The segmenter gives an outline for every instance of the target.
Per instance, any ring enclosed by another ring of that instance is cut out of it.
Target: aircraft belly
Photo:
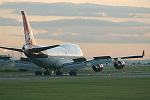
[[[33,63],[43,68],[62,68],[62,67],[64,63],[69,63],[67,62],[73,60],[71,59],[79,58],[79,56],[48,56],[48,58],[29,58]]]
[[[55,58],[49,57],[47,58],[31,58],[30,60],[35,64],[41,67],[46,68],[54,68],[55,66],[56,61]]]

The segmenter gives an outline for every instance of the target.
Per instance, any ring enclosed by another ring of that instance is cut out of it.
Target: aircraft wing
[[[27,58],[22,58],[21,56],[20,60],[16,60],[15,63],[14,68],[19,69],[21,71],[26,71],[30,70],[35,71],[40,71],[41,69],[42,68],[38,66],[33,63]]]
[[[70,72],[71,70],[75,70],[85,68],[86,66],[86,60],[83,56],[82,58],[71,59],[73,60],[64,64],[63,65],[63,70],[66,72]]]
[[[93,57],[93,59],[87,59],[83,57],[81,58],[72,59],[72,62],[70,62],[63,64],[63,70],[67,72],[70,72],[72,70],[81,69],[87,67],[85,66],[90,66],[92,67],[94,71],[99,72],[103,70],[103,64],[113,63],[112,62],[113,58],[115,61],[119,61],[119,65],[117,62],[117,65],[113,65],[119,67],[116,69],[122,69],[125,65],[124,61],[118,60],[121,59],[136,58],[142,58],[144,55],[144,49],[142,55],[135,55],[129,56],[115,57],[105,56]]]
[[[4,57],[6,56],[2,57],[0,55],[0,66],[10,66],[14,68],[19,69],[21,71],[26,71],[30,70],[35,71],[40,71],[41,69],[42,68],[38,66],[33,63],[27,58],[24,58],[20,57],[22,58],[18,58]]]
[[[126,56],[116,57],[112,57],[112,59],[118,59],[118,58],[122,59],[135,58],[144,58],[142,57],[146,54],[145,53],[143,49],[142,55],[136,55]]]
[[[101,56],[99,57],[92,57],[95,59],[87,59],[83,57],[74,59],[72,59],[72,62],[70,62],[63,64],[63,70],[66,72],[70,72],[72,70],[78,69],[82,69],[88,66],[98,65],[102,64],[111,63],[112,61],[112,60],[110,56]]]

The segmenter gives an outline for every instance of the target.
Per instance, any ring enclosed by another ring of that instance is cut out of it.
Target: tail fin
[[[23,20],[24,31],[25,37],[25,41],[27,45],[36,45],[36,44],[32,31],[29,23],[26,15],[26,13],[27,12],[21,11]]]

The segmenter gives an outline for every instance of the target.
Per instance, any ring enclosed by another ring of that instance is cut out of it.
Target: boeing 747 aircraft
[[[23,11],[21,11],[23,20],[24,31],[25,39],[25,43],[22,48],[23,49],[12,48],[4,47],[0,47],[0,48],[17,51],[19,52],[23,52],[29,60],[37,66],[38,66],[45,69],[44,74],[45,75],[49,75],[51,74],[50,71],[55,71],[56,73],[56,75],[62,75],[62,70],[68,73],[70,74],[68,75],[77,75],[77,69],[85,68],[89,62],[92,68],[95,72],[99,72],[103,70],[103,64],[106,63],[111,63],[113,59],[114,61],[114,66],[116,69],[120,69],[124,68],[125,64],[126,63],[122,60],[120,59],[135,58],[142,58],[144,55],[144,50],[142,54],[142,55],[127,56],[119,57],[102,56],[98,57],[93,57],[93,59],[88,60],[85,58],[84,57],[82,52],[79,46],[75,44],[66,44],[47,46],[41,46],[37,45],[29,23],[27,19],[27,16],[25,12]],[[36,70],[35,75],[42,75],[42,73],[41,71],[37,71]],[[20,66],[20,70],[24,71],[27,70],[26,67],[23,67],[22,70]],[[30,67],[29,63],[28,66],[29,67]]]

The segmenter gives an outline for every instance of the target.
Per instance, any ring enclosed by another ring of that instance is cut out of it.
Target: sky
[[[113,57],[120,56],[137,55],[141,55],[143,49],[145,51],[145,55],[144,59],[149,59],[150,55],[150,5],[150,0],[0,0],[0,46],[6,46],[10,47],[21,48],[24,43],[25,45],[24,38],[24,34],[22,20],[21,12],[22,10],[26,11],[28,19],[32,28],[36,41],[40,45],[51,45],[67,43],[78,44],[81,48],[86,58],[91,58],[97,56],[108,56],[108,55]],[[0,54],[6,54],[5,50],[0,49]],[[6,52],[12,54],[12,51]],[[19,56],[21,54],[15,54]]]

